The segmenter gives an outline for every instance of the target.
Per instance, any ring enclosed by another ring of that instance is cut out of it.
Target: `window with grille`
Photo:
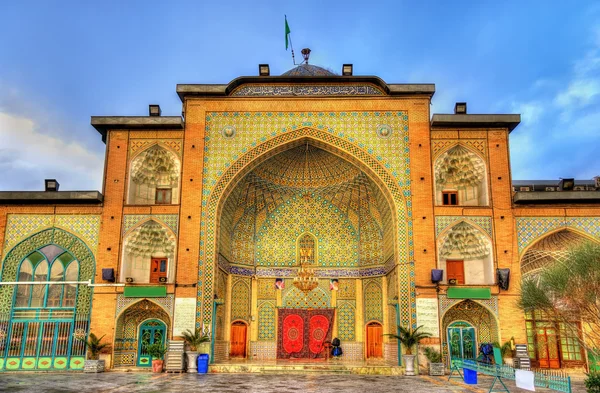
[[[156,191],[155,204],[171,204],[172,196],[172,189],[170,188],[157,188]]]
[[[458,205],[458,192],[456,191],[443,191],[443,205]]]

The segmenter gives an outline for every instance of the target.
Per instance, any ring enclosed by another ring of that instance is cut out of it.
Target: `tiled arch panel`
[[[306,126],[288,131],[285,127],[279,135],[274,130],[269,140],[266,136],[244,148],[241,157],[234,153],[232,163],[225,163],[225,170],[213,173],[209,168],[205,168],[203,209],[201,224],[201,242],[199,264],[199,282],[198,299],[202,310],[199,314],[197,325],[210,324],[213,298],[213,285],[215,273],[216,241],[218,230],[217,220],[220,204],[229,189],[235,185],[234,178],[243,176],[259,163],[261,157],[267,157],[276,152],[289,148],[290,144],[308,138],[319,144],[323,148],[333,150],[339,155],[366,169],[371,176],[391,194],[389,198],[395,206],[396,216],[394,222],[397,239],[396,243],[398,260],[402,262],[409,262],[413,255],[412,246],[412,233],[411,206],[409,185],[410,171],[408,167],[408,117],[405,112],[385,113],[377,122],[391,121],[391,117],[401,118],[402,122],[397,127],[403,136],[403,150],[395,146],[396,156],[403,159],[402,164],[394,158],[389,162],[371,148],[366,148],[366,144],[351,135],[347,135],[332,128],[317,124],[317,128],[309,128],[313,123],[301,122]],[[411,316],[414,309],[414,265],[410,263],[401,263],[399,274],[403,296],[401,300],[401,322],[408,325],[412,322]],[[211,119],[210,114],[207,118],[207,140],[218,137],[218,132],[209,133]],[[334,118],[342,114],[331,113],[330,117]],[[362,115],[380,116],[375,112]],[[210,144],[206,145],[206,151],[210,152]],[[345,124],[340,128],[347,129],[349,124]],[[211,160],[209,153],[205,161]],[[386,154],[385,158],[395,156]]]

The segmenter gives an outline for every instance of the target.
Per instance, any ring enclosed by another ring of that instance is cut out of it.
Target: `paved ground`
[[[480,376],[480,383],[477,387],[467,386],[458,382],[448,382],[446,378],[436,377],[409,377],[346,375],[273,375],[251,374],[161,374],[109,372],[100,374],[64,373],[0,373],[0,392],[29,392],[42,393],[75,392],[79,393],[92,392],[114,393],[195,392],[225,393],[238,392],[316,393],[380,393],[417,392],[421,393],[438,392],[487,392],[491,384],[491,379]],[[513,383],[507,383],[511,392],[526,392],[514,387]],[[586,392],[578,386],[573,392]],[[541,389],[536,391],[549,392],[549,390]]]

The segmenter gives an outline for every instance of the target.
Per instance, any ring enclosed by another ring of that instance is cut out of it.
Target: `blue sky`
[[[600,173],[600,3],[580,0],[575,3],[558,1],[283,1],[20,1],[0,1],[0,190],[41,190],[44,178],[58,178],[62,189],[101,189],[105,147],[98,134],[89,124],[91,115],[147,115],[147,104],[160,103],[164,115],[180,115],[182,105],[175,92],[176,83],[225,83],[241,75],[256,75],[258,63],[269,63],[274,76],[292,68],[290,53],[285,51],[283,15],[287,14],[297,55],[302,47],[312,48],[311,63],[339,71],[343,63],[354,63],[354,75],[376,75],[391,83],[436,83],[431,113],[451,113],[455,101],[468,101],[469,113],[522,113],[522,123],[510,136],[513,179],[557,179],[562,176],[588,179]]]

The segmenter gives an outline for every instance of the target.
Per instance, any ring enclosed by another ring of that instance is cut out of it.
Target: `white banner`
[[[516,386],[519,388],[531,391],[535,391],[534,376],[534,372],[530,371],[515,369],[515,378]]]
[[[192,331],[195,331],[196,313],[196,298],[175,298],[175,305],[173,327],[173,336],[179,336],[188,329]]]

